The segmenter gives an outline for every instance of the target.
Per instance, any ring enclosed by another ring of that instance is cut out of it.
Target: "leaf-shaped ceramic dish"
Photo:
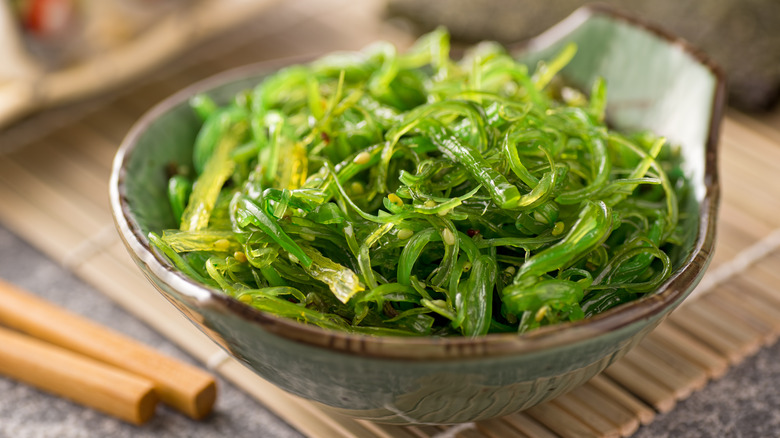
[[[259,65],[225,73],[176,94],[145,115],[129,133],[116,158],[111,184],[111,201],[118,229],[135,261],[160,292],[218,344],[262,377],[288,391],[353,416],[395,423],[453,423],[491,418],[533,406],[580,385],[626,353],[683,301],[701,279],[713,251],[719,187],[716,167],[718,134],[724,97],[723,79],[717,68],[683,42],[615,11],[589,7],[581,10],[531,42],[512,50],[528,63],[548,56],[573,40],[579,52],[563,73],[565,79],[585,90],[598,75],[608,80],[608,115],[613,126],[624,130],[649,129],[682,146],[686,171],[694,187],[694,199],[682,208],[687,241],[672,276],[655,293],[586,320],[543,328],[524,335],[498,334],[475,338],[406,338],[374,337],[336,333],[266,314],[192,281],[150,248],[146,233],[170,227],[173,221],[166,197],[166,166],[171,162],[188,162],[199,123],[186,102],[195,93],[207,92],[218,101],[225,101],[238,91],[253,85],[277,66]]]

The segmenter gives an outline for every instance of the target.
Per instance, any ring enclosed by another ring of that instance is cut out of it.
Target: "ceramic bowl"
[[[138,266],[165,297],[222,348],[265,379],[294,394],[352,416],[390,423],[455,423],[492,418],[525,409],[566,392],[583,383],[625,354],[682,302],[701,279],[713,251],[719,188],[716,166],[718,134],[724,98],[723,79],[717,68],[685,43],[657,29],[611,10],[591,7],[580,10],[531,42],[512,48],[516,56],[529,62],[548,57],[570,41],[578,44],[578,54],[562,73],[567,81],[586,90],[597,76],[605,77],[608,85],[608,112],[611,124],[620,130],[650,129],[681,145],[687,173],[695,189],[692,201],[681,208],[688,239],[671,277],[654,293],[586,320],[542,328],[523,335],[493,334],[474,339],[374,337],[333,332],[266,314],[189,279],[149,246],[147,232],[170,228],[174,222],[166,198],[166,167],[170,162],[188,163],[199,123],[186,102],[193,94],[205,92],[223,103],[238,91],[252,86],[280,65],[255,65],[222,74],[179,92],[150,111],[132,128],[116,156],[111,183],[111,201],[117,228]]]

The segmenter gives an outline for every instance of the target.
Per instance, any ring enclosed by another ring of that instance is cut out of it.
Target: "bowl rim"
[[[455,337],[409,337],[375,336],[333,331],[266,313],[243,303],[217,290],[198,283],[179,272],[156,251],[152,249],[147,238],[133,218],[125,194],[125,166],[139,138],[157,118],[186,101],[196,93],[206,91],[230,81],[248,77],[252,73],[257,75],[312,58],[292,57],[257,63],[222,72],[187,87],[165,99],[143,115],[133,126],[118,149],[112,168],[110,184],[110,201],[115,224],[124,243],[138,263],[143,263],[153,275],[173,289],[195,301],[197,306],[217,307],[284,339],[347,354],[398,360],[423,360],[496,357],[514,354],[530,354],[587,340],[656,316],[685,298],[700,279],[711,258],[714,248],[717,211],[720,199],[720,188],[717,164],[717,151],[720,127],[725,105],[725,77],[721,69],[702,52],[684,40],[651,23],[609,6],[596,4],[583,6],[542,34],[526,42],[506,46],[511,52],[556,41],[593,16],[601,16],[620,21],[652,33],[681,49],[714,75],[715,86],[705,147],[704,180],[706,190],[700,205],[699,228],[692,252],[657,292],[583,320],[547,326],[522,334],[510,333],[490,334],[475,338]]]

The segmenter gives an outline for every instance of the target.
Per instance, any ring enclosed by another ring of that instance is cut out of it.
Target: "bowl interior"
[[[706,150],[711,140],[713,127],[717,126],[720,116],[716,111],[723,102],[718,102],[722,78],[718,70],[681,40],[672,39],[653,27],[639,27],[627,17],[621,17],[606,13],[594,14],[592,10],[579,10],[563,22],[533,40],[520,57],[530,65],[551,57],[571,41],[577,44],[577,54],[562,72],[567,82],[586,91],[598,76],[606,80],[608,95],[607,115],[611,126],[626,132],[649,130],[666,137],[673,144],[680,145],[685,159],[683,166],[693,185],[696,201],[701,202],[705,196],[706,186],[705,176]]]
[[[130,214],[127,219],[138,229],[137,237],[148,244],[146,236],[150,231],[158,231],[175,227],[173,213],[167,200],[168,169],[172,166],[192,166],[192,150],[195,138],[202,123],[189,106],[188,99],[197,92],[206,92],[218,103],[223,104],[229,102],[238,92],[253,87],[272,70],[270,66],[260,67],[251,66],[234,70],[197,84],[178,93],[153,109],[140,120],[128,137],[136,136],[133,147],[121,164],[124,188],[123,193]]]

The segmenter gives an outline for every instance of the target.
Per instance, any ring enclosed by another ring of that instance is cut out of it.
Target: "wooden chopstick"
[[[23,334],[0,328],[0,373],[10,377],[137,425],[143,424],[153,416],[158,401],[153,382],[147,379]]]
[[[152,381],[156,392],[161,401],[194,419],[201,419],[211,411],[216,398],[217,391],[214,377],[198,368],[163,355],[140,343],[111,330],[58,307],[0,280],[0,323],[65,349],[114,366]]]

